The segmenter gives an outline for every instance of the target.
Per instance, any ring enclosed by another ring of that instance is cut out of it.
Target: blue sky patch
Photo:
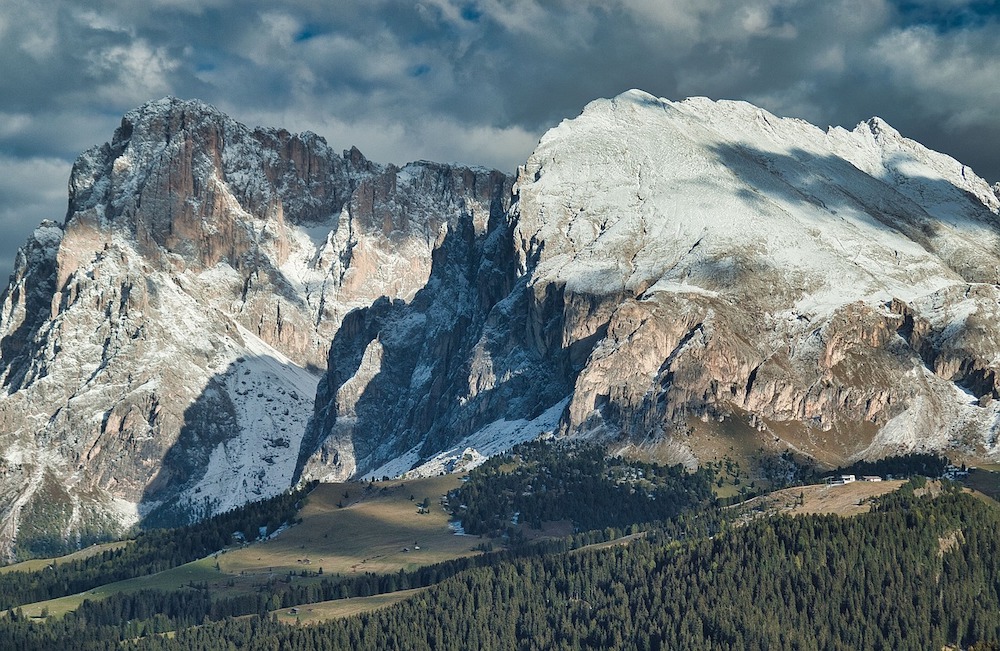
[[[461,11],[461,17],[465,20],[471,22],[479,22],[483,14],[483,12],[473,3],[469,3],[464,5]]]
[[[294,41],[298,43],[309,41],[322,33],[320,29],[312,26],[306,26],[294,36]]]
[[[994,0],[971,0],[961,5],[947,6],[915,0],[895,0],[895,5],[904,23],[910,25],[927,25],[943,33],[952,31],[981,26],[989,22],[1000,19],[1000,4]]]

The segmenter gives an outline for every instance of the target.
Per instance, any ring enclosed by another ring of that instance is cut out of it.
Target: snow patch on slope
[[[734,289],[733,278],[742,270],[779,273],[798,284],[800,312],[822,317],[853,301],[879,302],[895,297],[908,301],[964,279],[930,250],[922,231],[934,227],[933,244],[955,267],[962,267],[962,247],[982,248],[998,241],[994,227],[982,221],[983,206],[995,214],[1000,206],[988,185],[954,160],[905,139],[893,131],[864,124],[853,130],[823,131],[803,121],[774,116],[747,103],[693,98],[677,103],[632,90],[616,98],[591,102],[580,117],[563,123],[545,135],[521,174],[521,216],[532,215],[519,226],[527,250],[544,242],[536,277],[564,283],[571,291],[605,295],[658,283],[657,290],[695,285],[709,291]],[[983,197],[983,204],[974,205],[965,194]]]
[[[203,477],[186,494],[185,499],[193,502],[205,500],[213,504],[213,512],[223,512],[248,502],[276,495],[291,485],[301,441],[307,425],[319,377],[296,365],[284,355],[241,326],[237,327],[248,355],[238,357],[228,368],[223,379],[224,385],[236,410],[237,423],[242,436],[224,441],[213,450]]]
[[[365,475],[364,480],[380,478],[384,476],[408,478],[428,477],[443,473],[466,472],[480,465],[490,457],[503,453],[518,444],[537,439],[554,432],[571,397],[566,397],[549,408],[532,420],[519,419],[511,421],[501,418],[466,437],[450,448],[413,467],[419,459],[418,448],[414,448],[398,458]]]

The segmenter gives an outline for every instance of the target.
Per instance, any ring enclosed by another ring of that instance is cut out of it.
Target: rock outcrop
[[[491,213],[503,213],[510,197],[510,180],[498,172],[419,162],[400,168],[371,163],[355,148],[338,155],[315,135],[246,127],[201,103],[168,99],[148,104],[126,115],[111,142],[82,154],[73,169],[66,223],[43,223],[22,250],[0,313],[0,438],[3,535],[0,550],[10,556],[16,538],[35,551],[105,534],[142,516],[159,524],[182,521],[282,491],[291,484],[303,435],[331,341],[346,314],[383,296],[408,301],[428,282],[432,255],[451,229],[484,230]]]
[[[735,444],[773,455],[789,449],[826,463],[914,450],[940,450],[963,457],[995,456],[1000,412],[996,403],[1000,341],[996,318],[1000,295],[1000,202],[992,188],[960,163],[909,141],[877,117],[850,131],[779,118],[748,104],[695,99],[674,103],[634,91],[611,100],[601,100],[546,134],[517,177],[514,206],[485,239],[455,238],[456,262],[436,258],[430,284],[408,305],[384,302],[358,314],[350,334],[338,333],[304,450],[306,475],[374,473],[417,467],[449,445],[457,456],[476,442],[512,435],[501,424],[539,418],[553,406],[564,405],[558,424],[541,419],[560,435],[660,444],[674,460],[690,463],[719,456]],[[455,287],[485,287],[484,268],[512,289],[483,299]],[[458,316],[443,308],[456,303],[472,307]],[[528,427],[508,440],[538,433]]]
[[[342,478],[463,468],[518,441],[546,434],[656,447],[659,456],[693,465],[739,448],[762,457],[789,451],[829,464],[913,450],[943,451],[964,459],[997,457],[1000,426],[1000,200],[995,189],[958,162],[906,139],[877,117],[847,131],[777,117],[748,104],[695,98],[675,103],[635,91],[597,102],[546,134],[517,175],[419,162],[400,168],[370,163],[355,148],[337,155],[316,135],[244,127],[203,104],[166,99],[128,113],[111,142],[82,155],[73,171],[67,220],[42,224],[22,250],[0,309],[0,542],[9,556],[16,538],[35,552],[65,540],[84,542],[144,515],[149,522],[177,522],[277,492],[302,477]]]

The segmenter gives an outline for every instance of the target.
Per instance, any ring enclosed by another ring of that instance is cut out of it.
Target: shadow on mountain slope
[[[510,319],[527,323],[533,295],[526,287],[527,276],[518,277],[511,227],[501,206],[494,206],[486,233],[476,235],[471,216],[463,217],[433,254],[430,278],[410,303],[383,298],[346,316],[331,345],[327,374],[318,388],[315,414],[301,450],[296,476],[300,475],[311,456],[317,453],[323,465],[338,465],[341,446],[351,446],[361,474],[419,445],[421,458],[438,451],[501,417],[533,418],[567,395],[573,385],[566,352],[550,356],[544,355],[538,337],[552,338],[557,346],[561,332],[532,333],[530,328],[507,328]]]
[[[361,474],[417,446],[422,459],[499,418],[531,418],[569,394],[594,345],[604,336],[606,325],[568,349],[562,342],[564,324],[574,309],[593,310],[596,301],[616,301],[616,297],[569,296],[563,286],[527,287],[529,274],[518,276],[512,249],[512,225],[495,214],[486,237],[476,237],[466,219],[435,253],[430,280],[409,305],[384,299],[347,317],[330,348],[329,371],[318,392],[314,418],[301,450],[296,475],[317,452],[321,463],[336,465],[339,446],[351,446]],[[796,150],[780,155],[743,146],[716,146],[717,158],[743,183],[742,195],[759,204],[762,215],[788,204],[809,203],[817,220],[851,219],[865,227],[911,239],[970,282],[995,266],[979,264],[992,253],[981,247],[975,256],[956,256],[948,241],[960,236],[974,242],[977,228],[999,233],[996,217],[966,192],[942,179],[910,178],[906,182],[873,177],[843,159]],[[737,282],[747,274],[766,274],[780,271],[753,262],[705,260],[697,272],[718,284]],[[711,191],[712,180],[703,180],[699,192]],[[927,209],[915,199],[931,197]]]
[[[157,473],[147,485],[139,504],[140,513],[144,513],[143,526],[173,526],[232,508],[246,501],[266,498],[290,487],[296,458],[314,394],[315,377],[297,366],[264,356],[239,357],[223,371],[213,376],[199,395],[184,412],[184,422],[177,439],[164,453]]]
[[[981,239],[984,232],[1000,237],[1000,220],[974,195],[944,179],[921,176],[904,176],[894,169],[888,169],[883,176],[872,176],[846,160],[832,155],[822,156],[796,148],[785,154],[767,152],[743,145],[725,145],[714,146],[714,152],[722,164],[747,186],[738,190],[740,196],[764,210],[770,197],[789,203],[809,203],[831,220],[852,219],[880,231],[902,235],[941,260],[968,282],[1000,283],[993,264],[985,265],[989,260],[1000,262]],[[977,252],[970,260],[967,250],[958,257],[945,240],[948,230],[967,241],[962,243]]]
[[[35,334],[50,316],[53,297],[56,293],[56,261],[54,255],[49,256],[43,246],[32,237],[19,252],[18,267],[10,279],[11,284],[0,296],[0,302],[8,298],[13,305],[23,301],[24,315],[22,322],[16,329],[0,339],[0,377],[4,376],[4,386],[10,394],[20,389],[29,363],[24,354],[31,353]],[[15,284],[19,273],[25,273],[22,286]],[[24,256],[25,266],[21,267],[21,256]]]
[[[423,459],[500,418],[533,418],[572,392],[575,379],[595,343],[604,335],[601,329],[571,350],[562,344],[564,320],[571,297],[556,283],[541,292],[527,285],[529,275],[520,271],[513,247],[513,225],[499,205],[492,211],[487,232],[477,234],[469,216],[462,217],[434,252],[429,280],[409,303],[383,298],[346,316],[330,347],[328,371],[318,386],[312,421],[299,445],[289,436],[289,454],[297,457],[289,484],[300,476],[311,459],[336,467],[340,450],[351,447],[361,474],[414,448]],[[910,179],[911,187],[901,187],[893,178],[875,178],[840,158],[796,150],[780,155],[741,146],[717,146],[714,153],[746,187],[737,191],[766,212],[770,200],[814,205],[816,219],[843,219],[842,213],[876,230],[901,234],[942,259],[967,280],[977,280],[988,268],[947,258],[942,246],[945,235],[975,238],[977,228],[1000,234],[996,217],[965,191],[942,179]],[[161,473],[147,488],[143,503],[162,503],[146,522],[191,516],[177,501],[181,492],[202,480],[211,453],[221,443],[238,437],[237,406],[223,387],[226,373],[216,376],[186,412],[181,436],[164,457]],[[761,273],[760,269],[710,269],[712,277],[746,273]],[[909,195],[915,193],[935,199],[926,209]]]

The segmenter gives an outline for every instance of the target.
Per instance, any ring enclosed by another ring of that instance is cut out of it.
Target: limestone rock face
[[[632,90],[612,100],[599,100],[547,133],[514,179],[498,172],[418,162],[401,168],[369,162],[355,148],[337,155],[316,135],[246,127],[200,103],[166,99],[128,113],[111,142],[81,155],[70,181],[70,208],[65,223],[43,222],[23,248],[0,310],[0,552],[16,553],[15,541],[88,540],[143,515],[151,523],[178,522],[280,491],[299,479],[431,473],[466,467],[513,444],[545,434],[601,440],[618,449],[638,445],[691,465],[738,449],[760,458],[792,451],[827,464],[908,451],[945,451],[955,459],[997,459],[1000,425],[1000,198],[993,187],[955,160],[905,138],[880,119],[825,130],[739,102],[669,101]]]
[[[761,442],[777,442],[828,462],[913,449],[948,449],[960,454],[994,455],[1000,333],[996,326],[1000,202],[987,184],[958,162],[908,141],[876,117],[851,131],[835,128],[825,132],[800,121],[777,118],[749,104],[692,99],[678,104],[633,91],[611,101],[599,101],[546,135],[519,176],[517,209],[521,258],[536,261],[529,282],[537,296],[555,285],[590,298],[586,308],[562,314],[563,350],[583,344],[589,353],[578,374],[562,432],[671,436],[687,431],[692,418],[710,423],[704,430],[722,432],[726,420],[743,420],[759,431]],[[695,453],[708,447],[697,439],[685,444]]]
[[[430,281],[409,301],[382,299],[347,316],[331,345],[327,372],[317,390],[316,411],[302,445],[300,472],[306,477],[341,479],[356,475],[394,475],[501,421],[517,421],[514,427],[526,438],[553,427],[552,416],[531,426],[526,425],[568,394],[570,377],[558,349],[551,356],[535,347],[530,333],[517,325],[525,323],[532,305],[524,277],[518,279],[511,238],[512,226],[499,202],[484,231],[479,231],[470,219],[449,230],[434,255]],[[491,432],[478,445],[488,444],[499,439]]]
[[[443,449],[455,459],[471,447],[508,444],[543,431],[628,444],[654,443],[685,464],[716,457],[737,444],[771,455],[791,450],[829,464],[914,450],[941,450],[960,457],[997,457],[1000,290],[1000,202],[993,188],[957,161],[907,140],[878,117],[846,130],[821,130],[800,120],[782,119],[745,103],[693,99],[675,103],[632,90],[612,100],[599,100],[546,134],[517,176],[514,201],[506,220],[495,220],[483,238],[455,234],[435,262],[430,282],[409,304],[382,302],[356,314],[335,339],[302,456],[305,475],[330,476],[437,470]]]
[[[511,182],[501,173],[420,162],[401,168],[370,163],[356,148],[337,155],[319,136],[244,126],[203,103],[164,99],[127,113],[111,142],[84,153],[75,164],[70,182],[69,208],[65,223],[44,222],[23,248],[0,310],[0,442],[1,552],[10,556],[19,537],[27,550],[41,551],[46,541],[83,542],[145,517],[149,523],[177,523],[270,495],[291,486],[301,443],[331,342],[345,314],[383,296],[408,301],[427,283],[433,254],[450,228],[485,229],[490,213],[505,211]],[[49,523],[45,532],[31,528],[43,519]],[[43,513],[54,498],[59,512]]]

